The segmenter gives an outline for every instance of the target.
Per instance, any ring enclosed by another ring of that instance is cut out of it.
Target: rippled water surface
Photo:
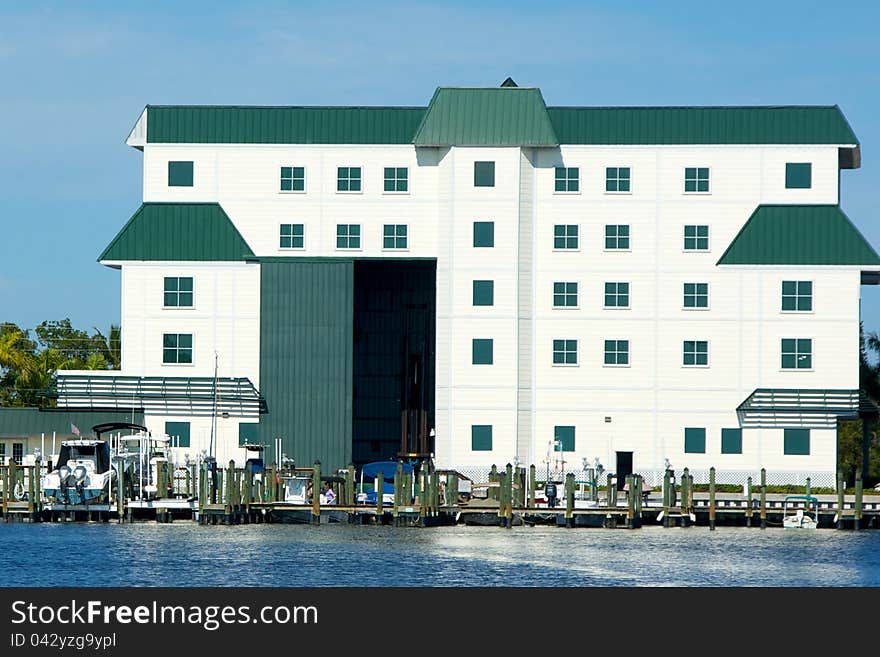
[[[173,524],[20,524],[0,525],[0,554],[5,555],[2,586],[465,586],[646,586],[669,585],[757,586],[880,586],[880,531],[846,532],[823,530],[809,532],[718,527],[713,533],[706,528],[668,529],[649,527],[634,531],[593,529],[452,527],[423,529],[337,525],[315,527],[304,525],[201,526],[180,522]]]

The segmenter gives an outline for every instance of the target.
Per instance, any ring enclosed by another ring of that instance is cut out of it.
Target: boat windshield
[[[95,464],[95,470],[96,474],[100,474],[109,470],[109,446],[105,443],[96,445],[62,445],[59,455],[58,462],[58,466],[67,465],[70,460],[84,460],[93,461]]]

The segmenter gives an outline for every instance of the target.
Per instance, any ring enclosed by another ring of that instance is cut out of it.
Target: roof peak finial
[[[517,83],[510,77],[508,77],[499,85],[503,88],[514,87],[518,87]]]

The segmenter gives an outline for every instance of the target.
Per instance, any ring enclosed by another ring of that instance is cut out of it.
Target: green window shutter
[[[792,428],[794,429],[784,429],[784,455],[810,455],[810,429]]]
[[[239,445],[250,444],[258,444],[258,433],[259,423],[239,423]]]
[[[575,426],[560,426],[558,425],[554,427],[554,450],[557,451],[570,452],[575,451]]]
[[[472,441],[472,451],[492,451],[492,425],[471,425]]]
[[[742,429],[738,428],[722,428],[721,433],[721,454],[742,454]]]
[[[811,163],[786,163],[785,178],[785,187],[788,189],[807,189],[811,188]]]
[[[495,187],[495,161],[474,161],[474,187]]]
[[[172,438],[171,446],[190,447],[190,422],[173,422],[169,421],[165,423],[165,434]]]
[[[706,453],[706,432],[705,428],[685,428],[685,453]]]
[[[490,280],[473,280],[473,306],[490,306],[494,305],[494,281]]]
[[[474,222],[473,227],[473,247],[494,247],[494,222]]]
[[[493,339],[472,339],[472,364],[479,365],[489,365],[493,364]]]
[[[193,161],[168,161],[168,186],[181,187],[192,187],[194,183]]]

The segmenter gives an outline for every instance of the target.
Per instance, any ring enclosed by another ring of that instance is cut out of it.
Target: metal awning
[[[806,426],[831,428],[836,426],[838,419],[856,419],[862,414],[878,413],[877,407],[862,391],[855,389],[784,389],[760,388],[752,392],[736,409],[742,426],[753,428],[802,427]]]
[[[177,377],[152,377],[92,375],[74,374],[68,375],[59,371],[55,387],[58,407],[71,409],[136,410],[149,415],[163,415],[220,416],[253,418],[267,412],[266,402],[248,378]]]

